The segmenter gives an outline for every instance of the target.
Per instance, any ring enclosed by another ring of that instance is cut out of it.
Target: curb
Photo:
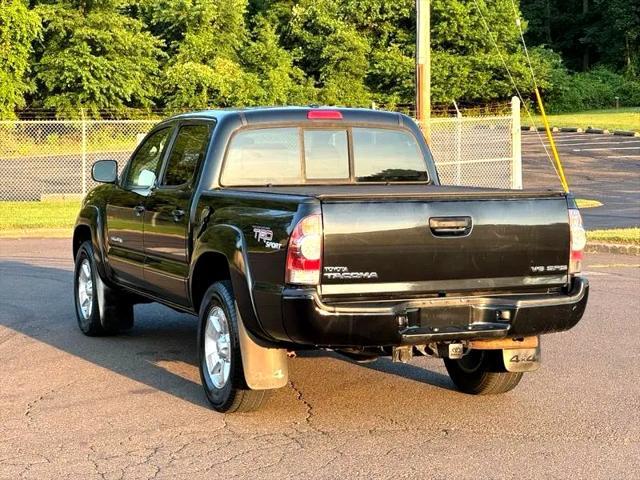
[[[560,127],[560,132],[567,132],[580,133],[584,133],[584,129],[579,127]]]
[[[607,243],[597,242],[588,242],[585,248],[585,252],[590,253],[609,253],[618,254],[633,255],[640,256],[640,245],[618,244]]]
[[[613,133],[613,135],[620,136],[639,137],[640,137],[640,133],[634,131],[616,130]]]
[[[610,133],[609,130],[605,129],[601,129],[589,127],[585,131],[585,133],[598,134],[603,134],[607,135]]]
[[[640,137],[640,132],[623,130],[619,130],[611,131],[607,129],[601,129],[589,127],[585,129],[578,127],[556,127],[552,127],[552,132],[565,132],[578,133],[597,134],[621,136],[634,137]],[[545,131],[544,127],[537,127],[524,125],[520,127],[522,131],[529,131],[533,132],[538,131]]]

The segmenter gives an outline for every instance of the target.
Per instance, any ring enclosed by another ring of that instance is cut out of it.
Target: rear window
[[[348,136],[346,130],[333,130],[326,129],[322,130],[304,130],[304,153],[305,175],[308,180],[347,179],[350,177],[349,169]]]
[[[379,181],[385,182],[390,181],[428,181],[425,162],[414,136],[402,131],[385,129],[353,128],[353,141],[355,176],[358,181],[372,182]]]
[[[232,139],[228,148],[220,182],[227,186],[286,185],[310,183],[393,182],[425,182],[429,180],[424,157],[414,136],[407,131],[381,128],[312,128],[281,127],[273,128],[240,130]]]
[[[302,166],[300,160],[300,141],[299,128],[275,128],[273,129],[245,130],[235,135],[228,149],[221,181],[225,185],[252,185],[285,184],[299,183],[302,176]]]

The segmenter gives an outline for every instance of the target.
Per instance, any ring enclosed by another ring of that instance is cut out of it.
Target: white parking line
[[[575,142],[570,143],[564,142],[554,142],[558,145],[564,146],[581,145],[623,145],[636,144],[640,144],[640,139],[635,141],[612,141],[590,142]]]
[[[636,142],[640,141],[640,138],[634,137],[621,137],[608,136],[604,137],[593,137],[571,138],[565,138],[553,139],[557,142],[597,142],[595,141],[604,142]]]
[[[562,139],[573,140],[581,139],[585,140],[588,139],[599,138],[592,136],[586,136],[583,134],[578,134],[574,136],[567,136],[563,135],[561,136],[553,135],[554,140],[558,140]],[[533,140],[538,138],[538,136],[534,134],[522,136],[523,138]],[[540,131],[540,136],[546,139],[546,133]],[[611,138],[607,136],[606,138]]]
[[[622,140],[609,138],[600,140],[596,139],[554,139],[554,143],[558,145],[585,144],[621,144],[636,143],[640,143],[640,140]],[[539,139],[531,139],[528,141],[523,140],[522,144],[531,144],[540,143]],[[549,142],[545,136],[544,142],[548,144]]]
[[[586,151],[594,151],[615,150],[625,150],[640,149],[640,147],[635,146],[637,147],[619,147],[599,148],[578,149],[574,149],[571,151],[575,152]]]
[[[640,155],[615,155],[611,156],[607,156],[606,158],[639,158],[640,160]]]

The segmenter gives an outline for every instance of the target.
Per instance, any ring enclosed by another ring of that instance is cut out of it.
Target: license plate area
[[[472,322],[472,308],[469,306],[450,306],[442,308],[424,308],[420,309],[420,327],[425,328],[441,330],[446,330],[450,328],[460,329],[466,329]]]

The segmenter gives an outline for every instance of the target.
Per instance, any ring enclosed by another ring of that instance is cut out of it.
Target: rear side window
[[[355,176],[357,181],[367,182],[422,181],[428,180],[425,161],[418,145],[414,137],[406,132],[396,130],[363,128],[353,128],[353,140]]]
[[[228,148],[220,183],[227,186],[254,185],[292,185],[308,183],[401,182],[425,182],[429,180],[425,158],[414,136],[407,130],[357,127],[351,128],[314,128],[281,127],[261,129],[242,130],[233,137]]]
[[[169,157],[168,163],[163,185],[172,186],[176,186],[186,184],[192,181],[195,172],[200,160],[204,157],[209,135],[209,126],[205,124],[181,126]]]
[[[270,129],[244,130],[234,136],[228,148],[224,169],[221,180],[222,184],[231,186],[236,185],[259,185],[297,183],[301,183],[302,175],[302,166],[300,160],[300,137],[298,128],[272,128]]]

